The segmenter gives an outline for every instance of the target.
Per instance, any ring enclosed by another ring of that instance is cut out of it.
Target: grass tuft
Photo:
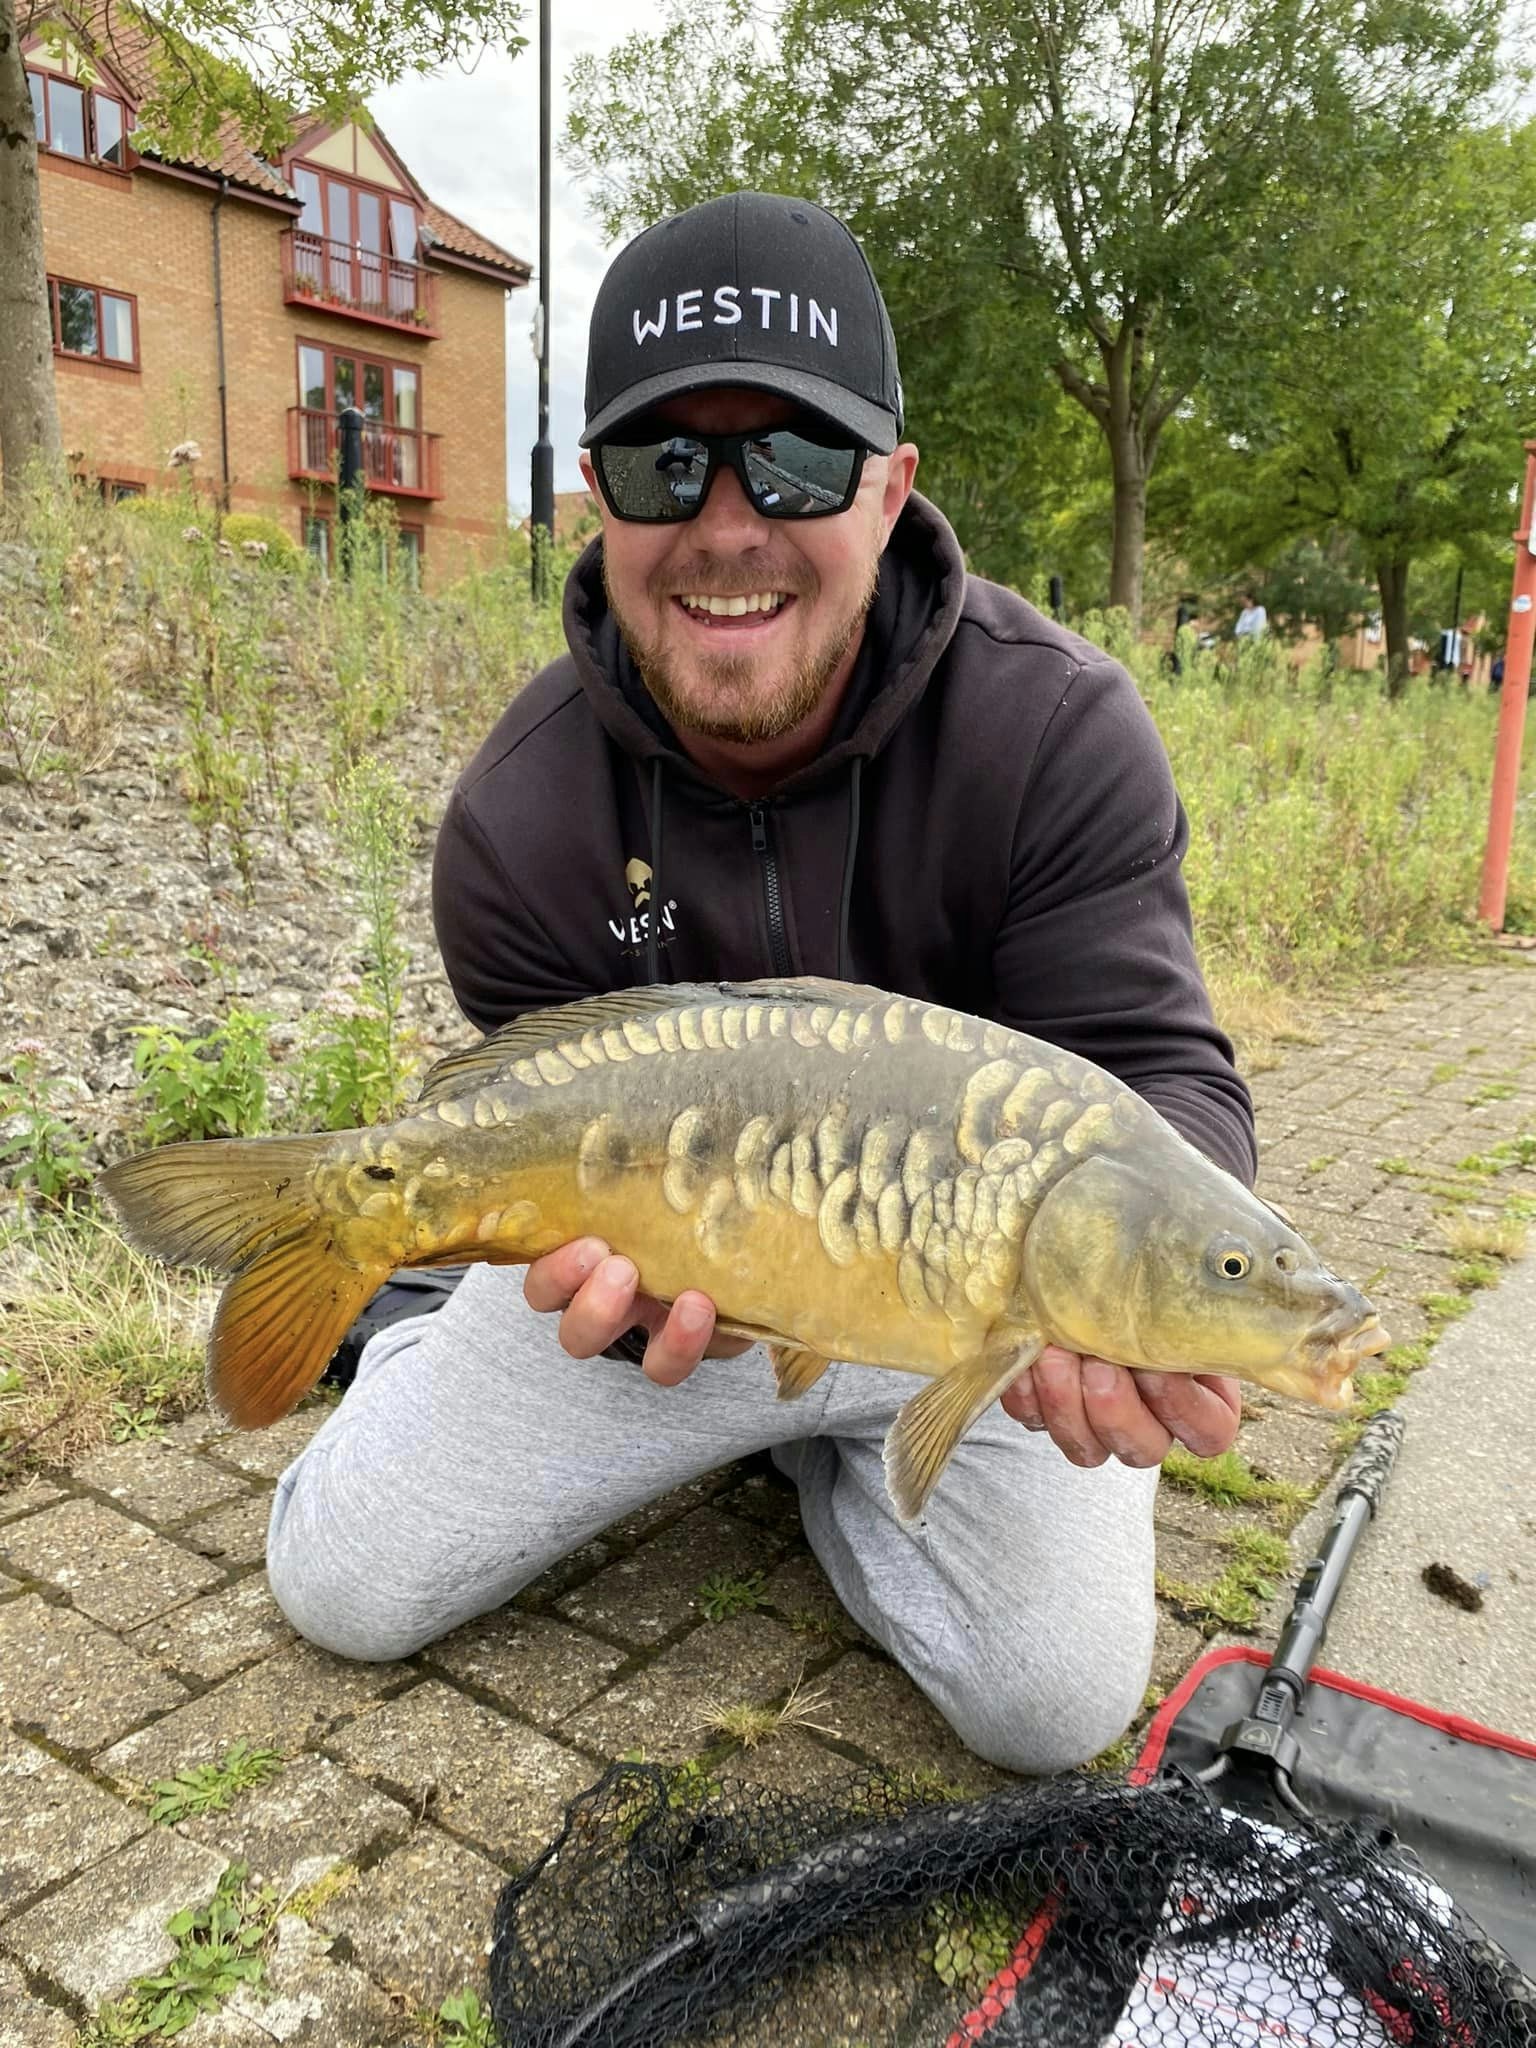
[[[0,1483],[37,1463],[69,1463],[107,1441],[143,1436],[196,1404],[201,1394],[203,1348],[215,1293],[129,1248],[100,1210],[70,1205],[58,1212],[10,1211],[0,1222],[0,1297],[4,1303],[4,1367],[0,1371]]]
[[[1268,1504],[1299,1516],[1315,1496],[1316,1489],[1258,1476],[1241,1453],[1233,1448],[1212,1459],[1200,1459],[1180,1445],[1175,1445],[1164,1459],[1162,1469],[1164,1479],[1175,1486],[1197,1494],[1221,1506]]]
[[[779,1706],[750,1703],[727,1704],[712,1698],[704,1700],[701,1726],[750,1748],[788,1728],[799,1727],[834,1735],[837,1729],[814,1718],[828,1703],[824,1686],[803,1687],[803,1674]]]

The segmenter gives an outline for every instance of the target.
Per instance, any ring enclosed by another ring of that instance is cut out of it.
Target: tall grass
[[[1498,699],[1420,678],[1394,701],[1375,677],[1327,669],[1319,659],[1295,670],[1278,644],[1250,650],[1235,664],[1227,653],[1193,652],[1176,678],[1153,649],[1116,646],[1129,664],[1167,747],[1192,831],[1185,867],[1202,958],[1214,981],[1229,988],[1310,994],[1344,986],[1375,970],[1464,952],[1478,941],[1474,915],[1487,821]],[[1515,931],[1536,930],[1536,745],[1528,745],[1506,922]],[[1115,642],[1113,625],[1098,621],[1101,638]]]

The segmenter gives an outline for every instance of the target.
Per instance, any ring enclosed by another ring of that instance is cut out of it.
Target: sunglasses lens
[[[603,481],[619,518],[648,521],[680,520],[692,517],[701,501],[710,460],[707,444],[686,435],[674,435],[664,440],[632,445],[604,442],[596,451]]]
[[[854,478],[862,462],[863,448],[849,445],[827,445],[790,429],[770,429],[743,442],[743,458],[756,507],[767,517],[787,519],[829,515],[845,510]]]

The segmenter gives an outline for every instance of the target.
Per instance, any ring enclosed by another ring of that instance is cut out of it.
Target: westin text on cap
[[[702,203],[643,232],[618,253],[600,286],[591,321],[583,447],[628,417],[685,392],[720,385],[756,387],[797,401],[852,432],[875,452],[890,453],[899,438],[903,405],[894,338],[884,303],[863,252],[849,230],[831,214],[807,200],[742,191]]]

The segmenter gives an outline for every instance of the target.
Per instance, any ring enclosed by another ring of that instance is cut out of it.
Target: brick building
[[[35,113],[62,439],[78,473],[99,479],[108,496],[166,483],[169,450],[191,440],[202,450],[196,476],[229,510],[267,513],[324,560],[332,554],[338,411],[353,403],[364,413],[364,463],[370,489],[388,496],[399,521],[399,548],[434,582],[486,551],[506,525],[505,294],[529,283],[530,267],[431,202],[381,132],[354,123],[306,125],[276,163],[256,157],[227,123],[206,160],[168,160],[131,145],[137,106],[149,93],[148,41],[132,20],[115,8],[94,36],[27,38],[22,49]]]

